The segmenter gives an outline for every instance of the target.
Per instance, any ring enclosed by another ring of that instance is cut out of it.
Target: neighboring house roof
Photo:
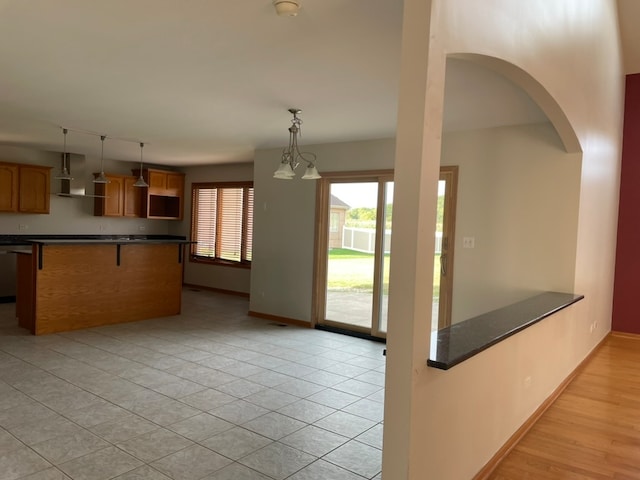
[[[341,200],[337,197],[335,195],[331,194],[330,202],[330,206],[331,208],[335,208],[335,207],[348,209],[351,208],[350,206]]]

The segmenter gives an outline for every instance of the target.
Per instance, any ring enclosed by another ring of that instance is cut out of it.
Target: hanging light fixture
[[[110,181],[106,176],[104,172],[103,164],[104,156],[104,141],[106,137],[105,135],[100,135],[101,141],[101,169],[100,173],[93,181],[93,183],[106,184],[110,183]]]
[[[307,167],[304,174],[301,179],[317,179],[321,178],[315,166],[316,155],[310,152],[300,152],[298,145],[298,137],[301,133],[301,127],[302,121],[298,116],[302,110],[295,108],[290,108],[288,111],[293,115],[292,124],[289,128],[289,144],[283,151],[280,165],[274,173],[273,177],[278,179],[291,180],[295,175],[294,171],[302,162],[306,163]]]
[[[132,185],[135,187],[139,187],[144,188],[149,187],[148,183],[144,180],[143,173],[143,151],[144,143],[140,142],[140,168],[139,177],[135,183]]]
[[[66,142],[68,130],[67,128],[62,128],[64,138],[63,149],[63,165],[62,169],[59,174],[54,177],[55,179],[62,180],[73,180],[73,177],[71,176],[67,167],[67,161]]]
[[[297,16],[300,6],[299,0],[273,0],[273,4],[276,10],[276,13],[280,16]]]

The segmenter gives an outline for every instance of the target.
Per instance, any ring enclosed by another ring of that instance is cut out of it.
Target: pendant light
[[[316,159],[316,155],[310,152],[300,152],[298,144],[298,138],[301,132],[302,119],[298,116],[302,111],[296,108],[292,108],[288,110],[293,116],[291,121],[292,125],[289,128],[289,141],[288,145],[283,151],[280,164],[274,173],[273,177],[277,179],[290,180],[295,177],[295,170],[301,163],[306,163],[306,169],[304,174],[301,178],[305,180],[312,180],[321,178],[315,165]]]
[[[139,177],[135,183],[132,185],[135,187],[139,187],[144,188],[149,187],[143,176],[143,151],[144,143],[140,142],[140,168]]]
[[[63,151],[63,167],[60,173],[53,178],[63,180],[73,180],[73,177],[71,176],[67,167],[67,161],[66,142],[68,130],[67,128],[62,128],[64,138]]]
[[[106,137],[105,135],[101,135],[101,169],[100,173],[93,181],[93,183],[102,184],[106,184],[110,183],[110,181],[106,176],[104,172],[103,164],[104,156],[104,141]]]

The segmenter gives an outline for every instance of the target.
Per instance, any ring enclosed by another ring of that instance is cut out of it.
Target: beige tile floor
[[[183,294],[183,313],[178,316],[36,337],[15,326],[15,304],[0,304],[0,480],[168,480],[380,480],[385,363],[382,354],[383,344],[321,331],[288,326],[247,316],[248,301],[240,297],[186,289]]]

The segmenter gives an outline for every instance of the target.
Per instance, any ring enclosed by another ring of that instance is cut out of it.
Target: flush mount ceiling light
[[[104,156],[104,141],[106,137],[105,135],[100,135],[101,141],[101,169],[100,173],[93,181],[93,183],[106,184],[110,183],[110,181],[106,176],[104,172],[103,164]]]
[[[298,116],[302,110],[295,108],[290,108],[288,111],[293,115],[292,124],[289,128],[289,144],[283,151],[280,165],[274,173],[273,177],[278,179],[291,180],[295,175],[295,170],[302,162],[306,163],[307,167],[302,179],[317,179],[321,178],[315,166],[316,155],[309,152],[300,152],[298,145],[298,137],[301,133],[301,127],[302,121]]]
[[[279,16],[296,16],[300,8],[300,0],[273,0],[273,4]]]
[[[143,173],[143,151],[144,143],[140,142],[140,168],[139,177],[135,183],[132,185],[135,187],[139,187],[144,188],[149,187],[148,183],[144,180]]]
[[[62,180],[73,180],[72,176],[71,176],[67,167],[67,162],[66,141],[68,132],[68,128],[62,128],[64,138],[63,149],[63,165],[62,169],[59,174],[54,177],[55,179]]]

